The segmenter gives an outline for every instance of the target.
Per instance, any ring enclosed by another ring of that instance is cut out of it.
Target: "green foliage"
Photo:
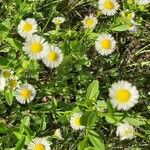
[[[90,131],[88,136],[90,140],[93,145],[95,150],[100,150],[98,149],[103,150],[105,150],[105,147],[103,142],[102,142],[100,137],[99,134],[98,135],[95,131],[91,130]]]
[[[5,125],[6,124],[0,123],[0,134],[6,134],[10,131],[9,130]]]
[[[13,92],[10,90],[6,90],[5,92],[5,96],[6,102],[9,103],[7,104],[11,106],[13,101]]]
[[[127,31],[129,29],[129,25],[122,25],[115,27],[110,30],[117,31]]]
[[[0,23],[0,76],[6,70],[13,70],[13,77],[16,77],[19,85],[26,83],[33,85],[36,91],[36,95],[33,101],[24,105],[19,103],[16,99],[16,88],[11,88],[7,85],[10,79],[6,79],[6,84],[5,89],[0,91],[0,150],[20,150],[27,149],[28,144],[36,137],[45,137],[50,144],[52,150],[94,150],[121,149],[119,148],[148,150],[150,139],[150,111],[149,94],[150,96],[149,85],[150,66],[149,43],[150,38],[149,30],[150,26],[149,21],[149,5],[136,5],[134,0],[118,1],[120,8],[114,16],[106,16],[100,11],[96,0],[30,0],[1,0],[0,3]],[[35,60],[30,58],[22,49],[26,39],[21,37],[18,33],[17,28],[20,21],[27,18],[35,18],[38,24],[38,30],[36,34],[45,38],[49,45],[54,44],[58,46],[62,51],[63,55],[63,62],[56,68],[49,68],[45,66],[41,60]],[[127,111],[120,111],[115,108],[110,101],[109,90],[112,84],[119,80],[126,80],[132,83],[138,88],[140,97],[137,104],[131,109]],[[95,48],[95,40],[102,33],[110,33],[116,41],[117,45],[115,51],[111,54],[107,56],[103,56],[98,53]],[[127,122],[135,128],[135,137],[129,141],[120,141],[116,135],[116,131],[118,124]],[[92,12],[98,18],[98,23],[94,29],[84,29],[82,21],[85,16]],[[70,122],[71,116],[77,112],[83,112],[79,122],[86,127],[82,130],[76,131],[72,129]],[[124,17],[120,15],[121,10],[126,12],[127,8],[131,12],[135,12],[135,17],[132,21],[128,18]],[[64,23],[59,26],[55,26],[51,19],[60,15],[66,19]],[[54,131],[59,128],[61,129],[62,138],[58,138],[54,136]],[[131,24],[137,26],[137,31],[130,31]],[[0,80],[0,88],[2,84]]]
[[[22,150],[22,149],[24,146],[25,141],[25,137],[23,135],[19,140],[16,145],[15,150]]]
[[[95,101],[97,98],[99,94],[99,82],[96,80],[92,82],[89,86],[87,90],[86,99],[90,101]]]

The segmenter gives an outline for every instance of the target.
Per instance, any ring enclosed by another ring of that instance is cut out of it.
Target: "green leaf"
[[[129,29],[129,25],[122,25],[115,27],[110,30],[117,31],[127,31]]]
[[[13,133],[17,138],[19,141],[21,139],[23,134],[18,132],[13,132]]]
[[[28,136],[29,137],[33,136],[32,130],[28,127],[24,125],[24,130],[25,132]]]
[[[16,0],[16,2],[19,6],[20,5],[23,3],[22,0]]]
[[[40,69],[38,62],[33,60],[31,60],[29,64],[28,69],[29,72],[33,79],[34,78],[36,80],[38,80],[39,74],[39,67]]]
[[[45,120],[46,117],[44,113],[43,112],[42,116],[41,120],[42,118],[41,125],[41,129],[42,131],[46,129],[46,118]]]
[[[94,80],[88,87],[86,94],[86,99],[89,100],[94,100],[92,99],[96,100],[98,96],[99,92],[99,84],[98,80]]]
[[[116,122],[116,120],[112,117],[108,115],[106,116],[105,117],[105,118],[108,123],[115,124]]]
[[[9,44],[9,45],[15,49],[17,52],[17,50],[21,50],[22,48],[22,44],[16,40],[11,38],[7,38],[6,40]]]
[[[132,0],[127,0],[128,5],[129,4],[133,4],[135,2]]]
[[[146,120],[142,119],[143,118],[138,118],[126,117],[123,121],[127,122],[132,125],[135,126],[145,125],[146,124]]]
[[[6,26],[0,23],[0,31],[7,31],[8,29]]]
[[[97,118],[97,114],[94,110],[93,112],[88,112],[84,113],[81,117],[81,124],[83,125],[87,125],[85,126],[90,127],[94,126],[95,122],[96,123],[98,116]]]
[[[5,98],[8,105],[11,106],[13,102],[13,92],[11,90],[7,89],[5,92]]]
[[[95,112],[90,112],[89,116],[88,117],[87,126],[92,126],[96,123],[97,119],[97,113]]]
[[[21,132],[25,131],[24,130],[24,126],[28,127],[30,124],[30,117],[28,116],[26,116],[21,120],[20,131]]]
[[[95,148],[90,146],[88,147],[87,147],[83,150],[95,150]]]
[[[57,108],[57,103],[56,99],[52,99],[51,105],[52,105],[53,112],[55,112]]]
[[[88,137],[86,137],[81,141],[80,142],[78,146],[78,150],[83,150],[87,147]]]
[[[78,50],[78,49],[80,45],[79,41],[72,41],[70,44],[70,48],[74,51]]]
[[[11,27],[11,21],[10,20],[12,19],[8,18],[4,20],[1,24],[5,26],[7,28],[7,32]]]
[[[9,62],[12,61],[10,62],[14,62],[14,61],[16,58],[16,51],[15,50],[11,48],[11,50],[10,48],[7,56],[8,60],[9,58]]]
[[[7,134],[9,130],[6,126],[5,124],[1,123],[0,124],[0,134]]]
[[[29,116],[25,116],[22,121],[22,124],[26,126],[29,126],[30,124],[30,117]]]
[[[103,141],[101,139],[99,134],[92,130],[91,129],[88,135],[89,138],[91,142],[95,148],[95,150],[105,150],[105,147]]]
[[[0,56],[0,66],[6,66],[8,63],[8,59],[4,57]]]
[[[15,150],[22,150],[22,149],[24,146],[25,140],[25,136],[22,136],[19,141],[18,141],[16,145]]]
[[[97,33],[94,33],[94,32],[90,34],[89,33],[89,38],[91,39],[95,39],[101,34]]]
[[[109,114],[110,112],[112,116],[114,113],[114,109],[109,99],[107,102],[107,107]]]
[[[2,41],[6,39],[8,34],[8,32],[4,31],[0,31],[0,40],[2,40]]]

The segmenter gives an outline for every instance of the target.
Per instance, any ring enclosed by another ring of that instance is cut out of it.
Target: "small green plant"
[[[0,7],[0,75],[0,150],[71,150],[106,150],[110,149],[115,150],[119,149],[136,150],[150,150],[150,136],[150,108],[149,101],[150,93],[149,89],[150,61],[149,29],[150,25],[149,20],[149,0],[126,0],[124,1],[110,0],[27,0],[0,0]]]

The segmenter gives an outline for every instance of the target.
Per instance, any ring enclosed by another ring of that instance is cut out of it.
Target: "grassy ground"
[[[119,1],[121,10],[130,9],[136,13],[136,21],[138,24],[138,32],[132,32],[126,31],[120,32],[110,30],[117,25],[117,20],[120,16],[120,14],[110,17],[101,15],[97,5],[97,0],[34,0],[34,2],[25,0],[0,0],[0,69],[9,68],[13,69],[21,82],[27,82],[35,86],[38,91],[34,102],[22,106],[16,101],[14,96],[11,100],[13,101],[11,105],[7,100],[5,92],[1,92],[0,107],[0,149],[14,148],[18,143],[23,135],[27,139],[23,147],[26,148],[26,145],[31,137],[43,137],[48,136],[52,150],[76,150],[79,144],[86,136],[86,132],[74,132],[69,125],[69,119],[73,112],[77,110],[81,110],[86,113],[89,112],[95,112],[95,105],[91,104],[89,107],[86,101],[86,92],[89,85],[93,80],[98,80],[100,93],[94,104],[98,101],[103,100],[107,103],[107,108],[103,114],[96,111],[96,120],[91,129],[98,133],[105,145],[105,149],[120,150],[118,149],[135,150],[150,150],[150,119],[149,121],[150,112],[150,47],[149,43],[150,37],[149,31],[150,27],[148,7],[143,8],[138,7],[134,7],[125,1]],[[41,61],[34,61],[29,59],[21,50],[24,39],[19,36],[17,32],[17,27],[21,19],[30,18],[36,18],[39,26],[38,34],[45,37],[49,43],[55,43],[60,46],[64,55],[64,59],[61,65],[56,69],[47,68]],[[140,94],[139,102],[133,108],[126,112],[113,110],[112,113],[109,107],[109,103],[108,90],[113,82],[124,79],[130,82],[138,87]],[[99,55],[95,49],[94,44],[96,37],[102,32],[110,32],[117,41],[117,47],[114,53],[106,57]],[[130,123],[135,126],[137,133],[136,137],[132,140],[120,141],[116,134],[116,122],[120,122],[126,117]],[[91,13],[97,14],[98,23],[94,31],[88,35],[83,28],[82,21],[86,15]],[[65,16],[66,21],[61,27],[59,33],[55,34],[55,27],[51,20],[57,16]],[[57,140],[51,136],[57,128],[61,129],[64,140]],[[93,143],[89,140],[85,145],[92,149]],[[120,116],[119,120],[116,116]]]

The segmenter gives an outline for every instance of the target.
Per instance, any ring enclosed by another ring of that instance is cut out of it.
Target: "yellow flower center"
[[[110,49],[111,47],[111,41],[109,39],[105,39],[101,41],[101,47],[104,49]]]
[[[29,99],[30,98],[32,93],[31,90],[27,89],[22,89],[20,95],[21,93],[21,96],[25,99]]]
[[[75,125],[80,126],[80,117],[76,117],[78,118],[75,118]]]
[[[132,132],[132,130],[131,129],[127,129],[124,131],[124,135],[127,136],[131,134]]]
[[[132,19],[132,13],[128,13],[130,14],[127,14],[127,18],[130,19]]]
[[[49,60],[52,61],[56,61],[58,58],[58,54],[56,52],[52,51],[53,52],[49,52],[48,57]]]
[[[119,89],[116,93],[116,97],[119,102],[124,103],[128,102],[131,96],[131,94],[128,90],[124,89]]]
[[[40,43],[35,42],[31,44],[31,50],[33,53],[37,53],[36,54],[41,52],[43,48],[42,44]]]
[[[26,22],[23,27],[23,31],[28,32],[32,30],[32,25],[33,24]]]
[[[7,70],[3,72],[3,75],[5,78],[9,78],[11,76],[11,72]]]
[[[57,20],[56,20],[55,24],[59,25],[63,22],[59,19]]]
[[[94,22],[93,21],[92,19],[87,19],[86,22],[87,26],[92,26]]]
[[[109,9],[110,10],[114,8],[114,5],[112,1],[110,0],[106,0],[104,4],[105,9]]]
[[[45,145],[41,144],[36,144],[34,148],[34,150],[45,150]]]
[[[17,82],[18,84],[17,80],[13,79],[11,79],[11,81],[10,79],[8,83],[11,88],[13,88],[17,87]]]

